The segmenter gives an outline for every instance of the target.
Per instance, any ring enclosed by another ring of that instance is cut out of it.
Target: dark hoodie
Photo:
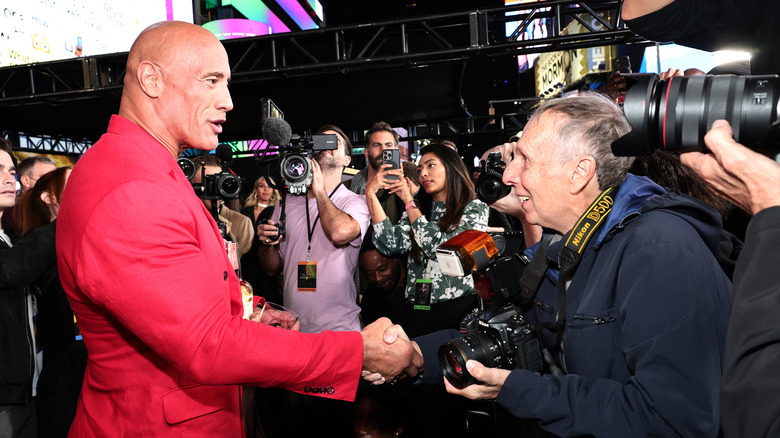
[[[613,437],[656,436],[715,437],[719,428],[718,394],[726,331],[731,305],[731,284],[716,260],[721,233],[721,218],[715,210],[692,198],[665,190],[646,178],[630,175],[618,190],[613,208],[601,230],[588,245],[565,295],[565,326],[562,333],[563,349],[559,343],[559,334],[541,330],[543,342],[567,374],[560,376],[513,370],[503,385],[496,401],[519,418],[538,418],[542,428],[561,436],[591,435]],[[546,277],[527,317],[537,321],[554,323],[557,307],[556,281]],[[548,256],[555,260],[561,245],[560,241],[548,248]],[[418,341],[425,348],[443,336]],[[437,364],[429,370],[430,354],[426,354],[426,379]]]

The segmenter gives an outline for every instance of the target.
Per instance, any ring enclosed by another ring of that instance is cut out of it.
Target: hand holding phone
[[[387,168],[388,170],[397,169],[401,169],[400,162],[400,149],[386,149],[382,151],[382,164],[391,164],[391,167]],[[401,179],[395,175],[387,175],[386,178],[389,181],[398,181]]]

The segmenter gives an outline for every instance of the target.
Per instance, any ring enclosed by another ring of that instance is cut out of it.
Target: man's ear
[[[569,182],[570,189],[570,193],[575,194],[580,192],[589,185],[592,180],[597,177],[596,172],[596,161],[594,157],[588,155],[584,155],[573,158]]]
[[[151,97],[155,98],[160,96],[162,89],[162,78],[158,67],[154,63],[148,62],[143,62],[138,66],[137,73],[137,77],[140,87],[144,93]]]
[[[351,156],[347,155],[345,156],[345,160],[343,164],[343,167],[348,167],[351,162]]]

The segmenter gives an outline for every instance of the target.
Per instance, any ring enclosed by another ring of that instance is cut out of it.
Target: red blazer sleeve
[[[130,181],[109,192],[90,214],[87,229],[78,245],[80,255],[75,269],[79,288],[149,348],[197,382],[210,385],[229,384],[247,384],[265,387],[281,387],[300,392],[309,392],[310,388],[325,388],[323,396],[346,400],[354,400],[362,364],[362,338],[358,332],[324,332],[320,334],[305,334],[280,329],[242,319],[242,308],[237,278],[231,269],[216,226],[198,198],[181,190],[147,181]]]

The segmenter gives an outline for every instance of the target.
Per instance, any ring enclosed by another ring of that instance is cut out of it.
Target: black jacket
[[[0,240],[0,405],[23,404],[32,400],[32,382],[34,367],[34,357],[32,337],[30,332],[26,293],[26,287],[47,270],[51,265],[56,263],[55,240],[55,227],[54,223],[31,231],[21,240],[3,220],[3,229],[11,238],[14,246],[10,247]]]

